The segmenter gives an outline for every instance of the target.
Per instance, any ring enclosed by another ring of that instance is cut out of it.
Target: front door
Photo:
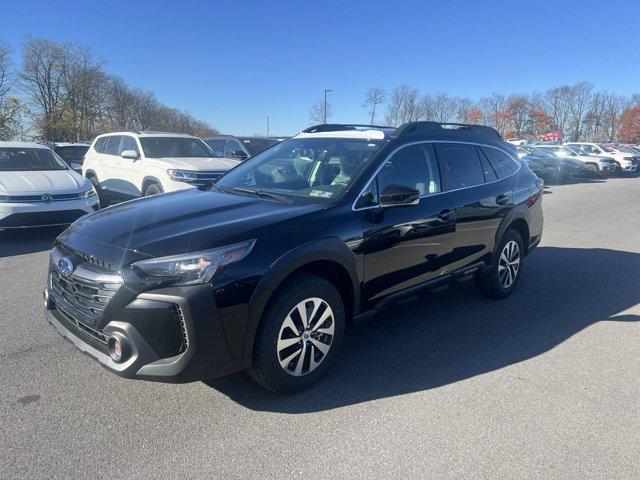
[[[363,227],[364,278],[363,295],[366,303],[373,303],[385,296],[435,278],[444,273],[453,247],[456,214],[452,195],[443,191],[436,158],[431,143],[421,143],[404,147],[394,153],[385,163],[356,204],[356,212],[360,217]],[[388,185],[400,185],[417,189],[422,196],[418,205],[381,208],[378,204],[378,195]]]

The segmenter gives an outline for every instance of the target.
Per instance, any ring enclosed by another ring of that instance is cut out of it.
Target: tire
[[[164,193],[162,187],[157,183],[154,182],[149,184],[145,187],[143,194],[144,197],[156,195]]]
[[[502,237],[490,266],[484,273],[479,275],[476,279],[476,285],[478,289],[482,294],[491,298],[504,298],[511,294],[518,284],[521,276],[524,265],[523,244],[520,234],[515,229],[508,229]],[[505,265],[505,259],[510,260],[509,265]]]
[[[259,384],[265,388],[278,393],[292,393],[300,391],[315,383],[327,370],[336,356],[343,338],[345,325],[345,314],[343,302],[335,287],[323,278],[308,274],[301,274],[287,282],[274,293],[274,297],[265,311],[255,337],[252,364],[247,373]],[[305,313],[310,316],[307,330],[303,329],[303,319],[297,308],[302,305]],[[324,350],[328,344],[328,350],[322,351],[318,345]]]
[[[109,206],[109,202],[106,197],[105,193],[101,188],[100,183],[96,176],[92,175],[92,176],[88,177],[92,184],[98,196],[99,201],[100,205],[100,209]]]

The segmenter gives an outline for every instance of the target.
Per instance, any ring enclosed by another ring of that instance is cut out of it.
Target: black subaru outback
[[[45,295],[46,318],[58,332],[109,370],[123,377],[171,382],[195,381],[246,369],[258,383],[276,392],[293,392],[311,385],[328,369],[338,351],[346,325],[369,316],[404,296],[454,280],[473,278],[482,294],[496,298],[508,296],[521,279],[525,258],[540,241],[542,229],[542,183],[495,130],[482,126],[412,122],[396,129],[353,125],[317,125],[247,160],[208,186],[131,201],[85,216],[59,236],[52,251]]]

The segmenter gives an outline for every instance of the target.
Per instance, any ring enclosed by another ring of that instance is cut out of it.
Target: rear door
[[[430,280],[444,273],[453,245],[453,235],[455,227],[455,218],[451,195],[442,191],[438,165],[431,144],[426,142],[402,147],[389,157],[365,190],[354,207],[363,224],[364,280],[364,298],[369,303],[375,303],[383,297]],[[381,208],[378,204],[378,196],[384,187],[391,184],[402,185],[419,190],[422,196],[418,205]]]
[[[443,188],[454,195],[456,218],[456,230],[449,271],[458,269],[481,260],[488,260],[495,246],[495,236],[501,220],[511,206],[512,174],[517,168],[515,161],[502,151],[491,147],[479,147],[472,144],[443,142],[434,145],[443,179]]]

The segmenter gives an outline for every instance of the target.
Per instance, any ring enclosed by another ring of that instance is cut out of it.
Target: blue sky
[[[389,90],[404,82],[425,92],[445,91],[453,95],[477,98],[495,92],[526,92],[586,80],[603,89],[624,93],[640,92],[640,1],[538,1],[534,2],[474,1],[278,1],[192,1],[170,2],[140,0],[125,2],[104,0],[95,2],[40,0],[5,1],[0,9],[0,39],[16,50],[27,35],[84,43],[107,61],[107,70],[124,78],[131,85],[153,91],[166,104],[185,109],[227,133],[243,134],[266,133],[266,115],[271,117],[271,133],[293,134],[309,124],[309,106],[322,99],[324,88],[330,88],[334,114],[331,122],[365,122],[368,116],[361,105],[367,88],[377,85]]]

